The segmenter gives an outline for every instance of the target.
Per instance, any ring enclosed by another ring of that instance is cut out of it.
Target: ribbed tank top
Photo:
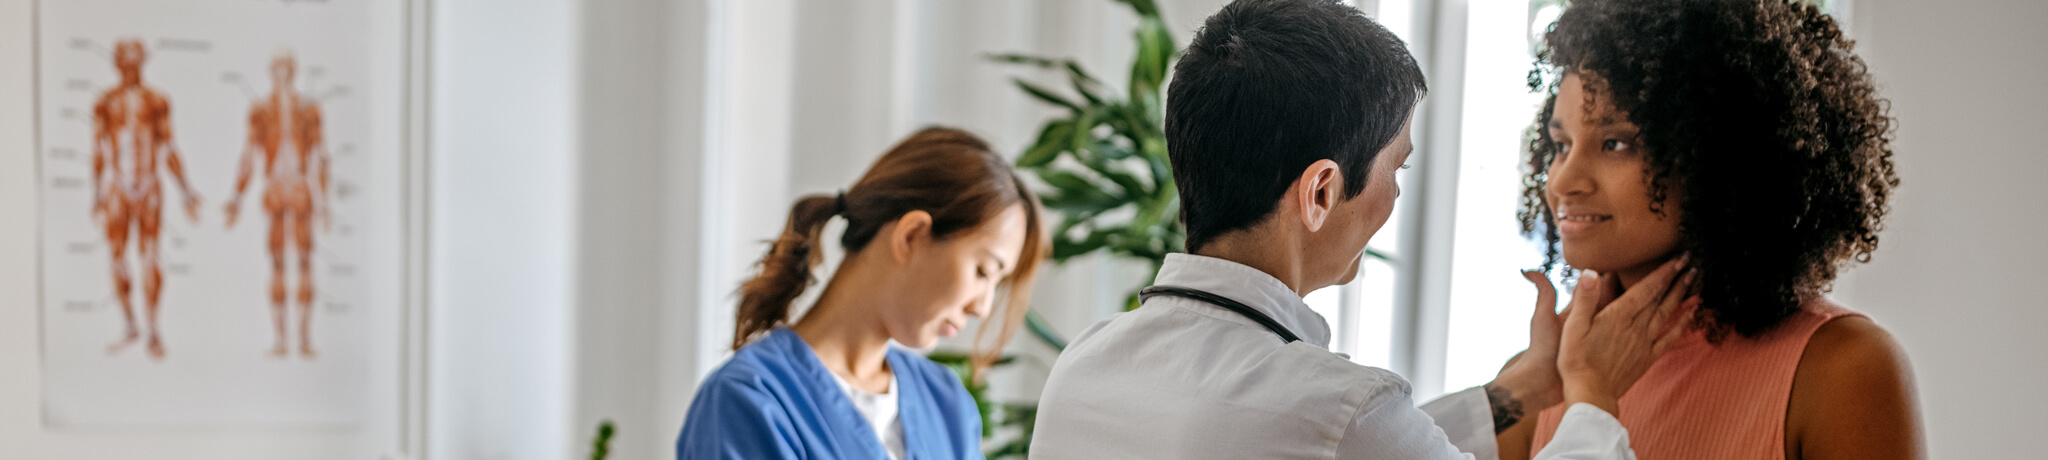
[[[1821,326],[1836,317],[1861,315],[1816,295],[1801,310],[1774,329],[1753,339],[1730,334],[1718,345],[1708,343],[1702,332],[1692,332],[1666,352],[1619,400],[1619,421],[1627,429],[1631,445],[1640,460],[1784,460],[1785,422],[1792,383],[1810,336]],[[1539,452],[1555,432],[1565,408],[1562,404],[1543,411],[1538,419],[1531,452]]]

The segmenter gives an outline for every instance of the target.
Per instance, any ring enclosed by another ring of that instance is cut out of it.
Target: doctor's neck
[[[1291,232],[1269,229],[1274,218],[1266,224],[1229,232],[1213,238],[1192,254],[1222,259],[1248,266],[1271,275],[1297,294],[1304,297],[1309,293],[1328,286],[1344,273],[1329,273],[1303,243],[1304,238]]]
[[[827,283],[816,303],[790,328],[809,345],[828,369],[856,383],[877,378],[886,379],[886,359],[889,336],[877,306],[888,304],[889,296],[878,286],[885,286],[873,269],[857,262],[859,257],[849,257]]]

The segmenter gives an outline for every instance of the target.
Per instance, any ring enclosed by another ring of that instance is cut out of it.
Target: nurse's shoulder
[[[677,440],[678,458],[790,458],[801,457],[795,449],[802,444],[785,436],[802,431],[796,419],[782,403],[801,391],[791,386],[797,380],[794,368],[774,340],[764,339],[743,347],[701,383],[689,408],[683,429]]]
[[[741,348],[723,364],[707,376],[702,384],[702,389],[717,388],[729,390],[774,391],[792,379],[796,362],[788,357],[788,353],[771,337],[764,338]]]

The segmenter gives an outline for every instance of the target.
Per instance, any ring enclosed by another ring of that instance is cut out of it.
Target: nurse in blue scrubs
[[[935,128],[916,133],[884,154],[857,183],[838,196],[813,195],[795,202],[786,228],[759,264],[760,272],[740,288],[734,356],[700,385],[676,445],[678,459],[980,459],[980,417],[971,398],[952,371],[904,348],[928,348],[941,338],[957,334],[974,318],[984,318],[976,342],[977,369],[984,368],[1021,323],[1035,268],[1045,252],[1037,203],[1010,166],[981,140],[963,131]],[[836,217],[847,220],[839,242],[847,254],[812,306],[792,324],[791,305],[814,281],[812,270],[821,260],[825,224]]]

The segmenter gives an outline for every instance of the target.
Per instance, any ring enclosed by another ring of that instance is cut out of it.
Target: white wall
[[[2048,376],[2048,301],[2037,289],[2048,276],[2047,207],[2041,203],[2048,164],[2039,136],[2048,121],[2048,88],[2041,83],[2048,72],[2048,3],[2029,0],[1855,0],[1853,13],[1860,49],[1899,123],[1895,144],[1897,171],[1902,181],[1872,264],[1852,270],[1836,293],[1847,305],[1866,312],[1903,342],[1915,368],[1933,458],[2036,458],[2040,450],[2026,441],[2047,430],[2048,396],[2034,388]]]
[[[431,144],[430,306],[429,458],[550,459],[573,455],[569,440],[572,387],[576,248],[579,120],[578,5],[566,0],[512,2],[455,0],[434,2],[432,31]]]
[[[672,457],[674,439],[696,378],[697,309],[689,307],[696,296],[701,190],[701,174],[707,7],[701,2],[656,3],[633,0],[588,1],[583,4],[581,59],[580,202],[575,344],[575,406],[569,433],[574,452],[580,457],[599,422],[610,419],[619,428],[610,448],[614,459],[647,459]]]
[[[725,347],[715,332],[731,330],[730,306],[706,309],[700,299],[721,297],[728,289],[699,290],[700,276],[733,276],[704,270],[702,248],[734,245],[714,238],[761,232],[756,222],[707,221],[698,217],[715,189],[720,195],[763,200],[755,189],[781,190],[777,176],[749,177],[789,136],[760,136],[760,124],[787,123],[787,113],[748,95],[788,99],[788,91],[763,91],[759,75],[789,75],[787,68],[775,69],[774,44],[748,38],[762,33],[759,27],[728,27],[735,48],[723,56],[739,61],[725,79],[740,81],[736,121],[707,114],[713,78],[707,71],[711,16],[718,7],[738,20],[770,24],[792,20],[767,2],[649,2],[632,0],[518,2],[434,1],[433,233],[431,459],[540,459],[585,457],[597,425],[609,419],[619,427],[610,447],[614,459],[668,458],[700,370],[716,364]],[[717,149],[708,149],[706,124],[754,129]],[[737,177],[706,175],[711,150],[740,153],[719,156]],[[720,202],[724,206],[749,209],[745,202]]]

